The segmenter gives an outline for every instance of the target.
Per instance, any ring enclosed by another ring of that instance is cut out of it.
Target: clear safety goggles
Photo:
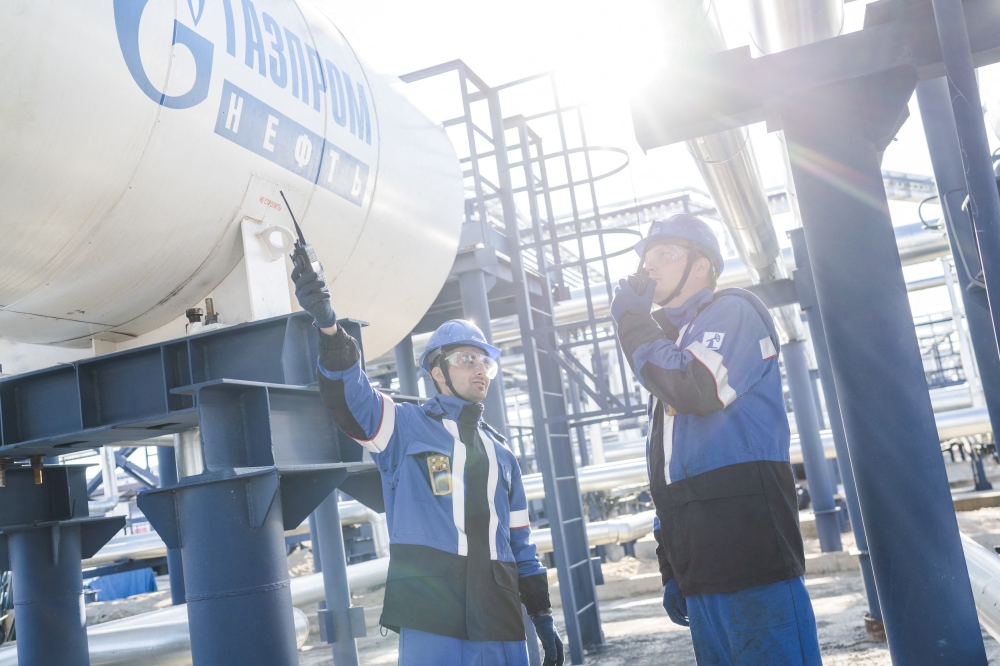
[[[687,254],[688,249],[682,246],[674,244],[656,244],[649,248],[646,252],[643,259],[644,264],[662,265],[679,260]]]
[[[499,368],[497,362],[486,354],[470,351],[457,351],[445,357],[451,366],[471,371],[477,370],[481,364],[482,365],[488,378],[492,379],[496,377]]]

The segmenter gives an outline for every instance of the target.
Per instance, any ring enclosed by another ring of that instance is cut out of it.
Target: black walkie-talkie
[[[627,279],[629,285],[636,294],[642,295],[646,290],[651,280],[648,272],[644,267],[644,254],[640,259],[635,273],[628,276]]]
[[[292,219],[297,236],[293,251],[290,256],[294,264],[299,267],[303,271],[308,267],[321,276],[323,271],[322,266],[313,247],[305,241],[303,234],[283,192],[279,192]]]

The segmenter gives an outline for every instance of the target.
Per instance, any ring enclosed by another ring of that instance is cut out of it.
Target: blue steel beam
[[[947,80],[941,78],[917,84],[917,98],[951,247],[967,320],[989,414],[995,432],[1000,432],[1000,361],[993,319],[985,289],[972,282],[982,269],[974,231],[969,216],[961,207],[966,194],[964,169]]]
[[[79,361],[71,366],[62,366],[0,379],[0,455],[22,460],[30,455],[58,455],[103,445],[186,431],[198,424],[193,393],[177,389],[216,380],[240,380],[280,385],[303,386],[315,384],[315,371],[319,337],[307,312],[294,314],[222,329],[186,338]],[[345,319],[347,325],[359,330],[362,323]]]
[[[985,283],[987,301],[990,305],[999,304],[993,313],[994,355],[996,351],[996,333],[1000,310],[1000,203],[983,113],[965,18],[961,0],[932,0],[947,77],[948,92],[951,98],[952,118],[931,103],[936,96],[933,85],[923,89],[922,95],[934,118],[929,121],[939,123],[942,136],[935,143],[936,150],[948,152],[937,156],[939,162],[948,159],[956,132],[962,161],[962,173],[969,199],[968,208],[981,257],[982,279]],[[998,408],[995,403],[990,413],[991,422]],[[953,227],[965,223],[953,218]],[[985,356],[988,363],[993,360],[991,356]]]
[[[747,46],[699,58],[688,58],[677,66],[664,69],[631,104],[637,141],[644,150],[766,120],[770,130],[777,116],[774,100],[812,88],[893,70],[904,62],[913,66],[920,80],[936,79],[945,73],[933,9],[928,1],[911,3],[881,2],[867,8],[865,29],[774,54],[753,58]],[[1000,6],[993,0],[969,0],[963,4],[973,64],[983,66],[1000,61]]]
[[[117,467],[121,468],[124,472],[135,479],[142,485],[150,489],[155,488],[159,486],[159,480],[156,475],[132,462],[128,459],[130,455],[136,451],[138,447],[128,447],[115,452],[115,458]]]
[[[822,552],[842,551],[838,513],[839,509],[835,503],[829,467],[826,459],[816,412],[811,379],[809,373],[803,340],[790,340],[781,346],[781,355],[783,360],[797,424],[803,460],[815,517],[816,528]]]
[[[783,100],[776,107],[784,130],[837,388],[892,661],[903,664],[986,664],[986,657],[933,415],[878,160],[906,116],[906,105],[918,78],[913,67],[902,66],[886,75],[822,87]]]
[[[180,549],[168,548],[166,557],[170,584],[171,600],[173,605],[178,605],[186,603],[186,595],[184,583],[183,560]],[[177,484],[179,479],[176,464],[176,452],[174,446],[159,446],[158,451],[159,479],[161,487],[170,487]],[[174,435],[175,443],[181,435]]]
[[[803,229],[792,229],[790,236],[797,267],[793,274],[794,283],[797,290],[799,303],[807,318],[828,413],[850,520],[856,546],[859,551],[859,560],[869,607],[869,615],[873,620],[882,621],[882,616],[858,495],[840,408],[839,396],[833,374],[832,365],[821,313],[819,309]]]

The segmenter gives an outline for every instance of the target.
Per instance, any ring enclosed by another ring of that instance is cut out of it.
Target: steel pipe
[[[88,627],[87,634],[89,646],[90,666],[190,666],[192,657],[189,629],[185,604]],[[301,609],[292,608],[297,647],[301,647],[307,641],[310,631],[308,618]],[[0,666],[17,666],[19,662],[15,646],[0,647]]]
[[[91,515],[105,515],[114,509],[119,504],[119,492],[117,480],[117,462],[115,456],[116,447],[104,446],[99,449],[100,465],[104,490],[104,499],[87,503]]]

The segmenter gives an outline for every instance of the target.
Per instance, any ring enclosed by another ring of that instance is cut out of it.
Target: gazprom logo
[[[196,76],[191,88],[181,95],[171,96],[157,90],[148,77],[141,62],[139,44],[139,27],[143,12],[149,0],[114,0],[114,14],[119,45],[129,71],[142,92],[155,102],[168,108],[181,109],[193,107],[206,99],[211,79],[214,47],[213,43],[178,21],[174,20],[172,45],[181,44],[190,50],[196,65]],[[205,0],[187,0],[195,25],[201,19]],[[232,43],[232,10],[227,0],[222,3],[226,9],[227,41]]]

